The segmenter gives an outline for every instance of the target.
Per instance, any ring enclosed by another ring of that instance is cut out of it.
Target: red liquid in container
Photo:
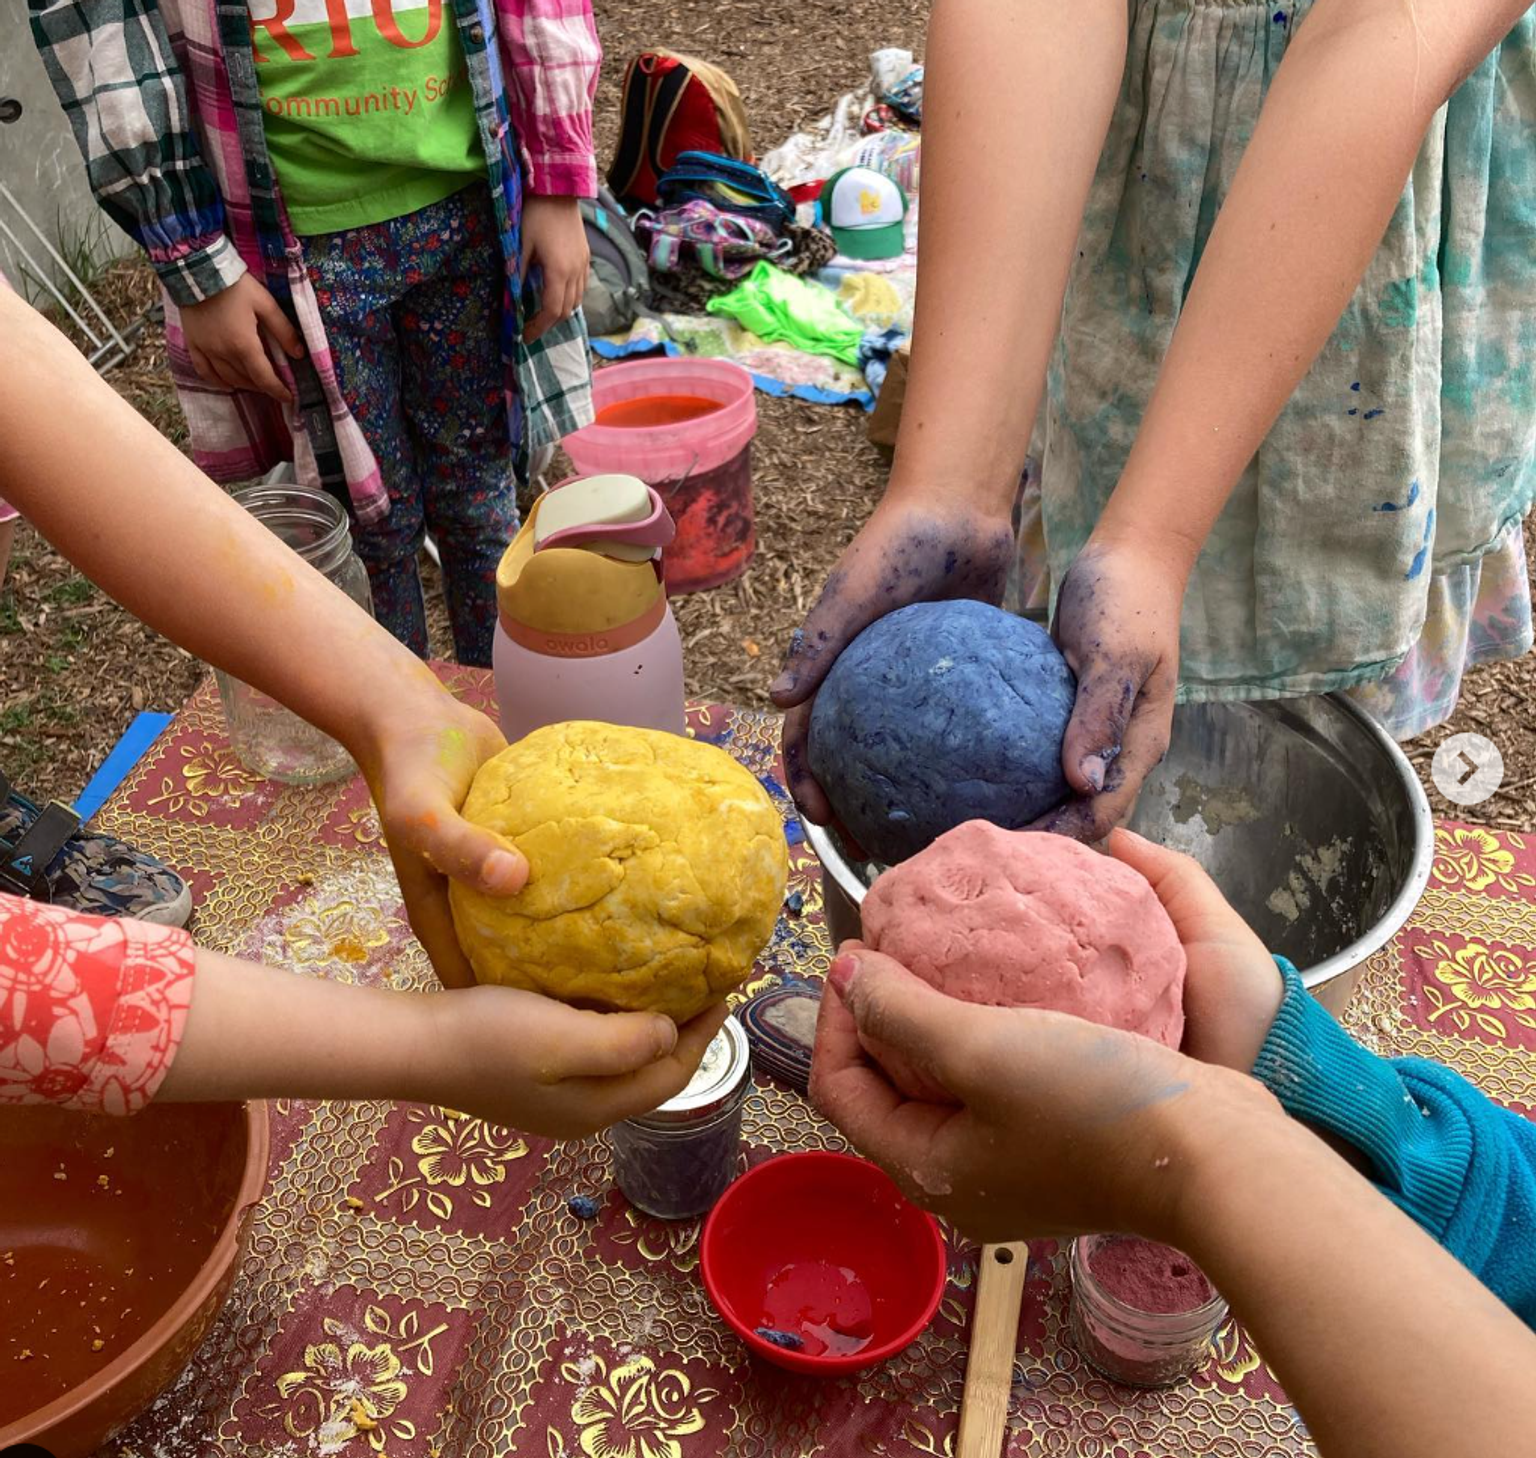
[[[594,421],[598,425],[611,428],[641,428],[676,425],[696,420],[719,411],[722,407],[721,402],[696,396],[662,394],[616,402],[599,410]]]
[[[853,1355],[869,1345],[874,1336],[873,1304],[870,1292],[853,1270],[823,1261],[803,1261],[787,1264],[771,1279],[763,1298],[761,1326],[799,1336],[808,1355]]]

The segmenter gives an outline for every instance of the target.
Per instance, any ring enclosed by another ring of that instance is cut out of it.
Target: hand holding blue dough
[[[1006,829],[1021,829],[1064,802],[1071,792],[1061,766],[1062,743],[1075,701],[1076,680],[1046,630],[1028,620],[977,601],[910,604],[874,622],[841,653],[815,698],[808,743],[809,766],[845,827],[874,859],[892,864],[917,854],[941,834],[970,820],[984,819]]]

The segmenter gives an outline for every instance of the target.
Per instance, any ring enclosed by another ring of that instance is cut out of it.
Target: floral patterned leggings
[[[477,183],[436,204],[384,223],[303,239],[306,260],[332,348],[340,388],[378,461],[391,504],[383,522],[355,531],[355,546],[369,573],[376,617],[419,656],[429,651],[418,556],[428,530],[441,552],[455,651],[461,664],[489,667],[496,619],[495,570],[518,521],[500,337],[503,263],[488,188]]]

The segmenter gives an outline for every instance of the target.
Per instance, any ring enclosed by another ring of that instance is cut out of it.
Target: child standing
[[[590,376],[579,306],[588,256],[576,199],[597,190],[589,113],[601,54],[586,0],[162,0],[30,0],[34,37],[71,120],[101,206],[143,246],[166,288],[168,347],[198,463],[219,481],[250,479],[286,458],[347,502],[381,622],[420,655],[428,648],[417,556],[428,529],[441,548],[457,657],[488,666],[495,621],[494,568],[516,524],[516,482],[531,455],[591,419]]]
[[[910,600],[1002,596],[1014,547],[1010,515],[1033,431],[1038,462],[1045,600],[1080,687],[1062,765],[1078,796],[1050,826],[1096,840],[1125,815],[1167,744],[1176,694],[1186,700],[1273,699],[1347,690],[1400,738],[1423,732],[1452,713],[1465,665],[1529,650],[1533,619],[1520,526],[1536,495],[1533,268],[1536,251],[1536,11],[1522,0],[1090,0],[1075,5],[945,0],[928,36],[921,283],[910,378],[890,488],[797,638],[774,698],[791,713],[785,744],[796,795],[815,819],[829,810],[802,763],[809,700],[843,644],[870,621]]]

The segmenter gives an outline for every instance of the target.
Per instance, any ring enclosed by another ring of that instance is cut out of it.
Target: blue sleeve
[[[1306,991],[1294,967],[1277,957],[1285,982],[1285,999],[1252,1071],[1294,1117],[1347,1142],[1369,1159],[1376,1185],[1530,1325],[1536,1328],[1536,1125],[1497,1104],[1452,1070],[1424,1059],[1383,1059],[1360,1046]]]

